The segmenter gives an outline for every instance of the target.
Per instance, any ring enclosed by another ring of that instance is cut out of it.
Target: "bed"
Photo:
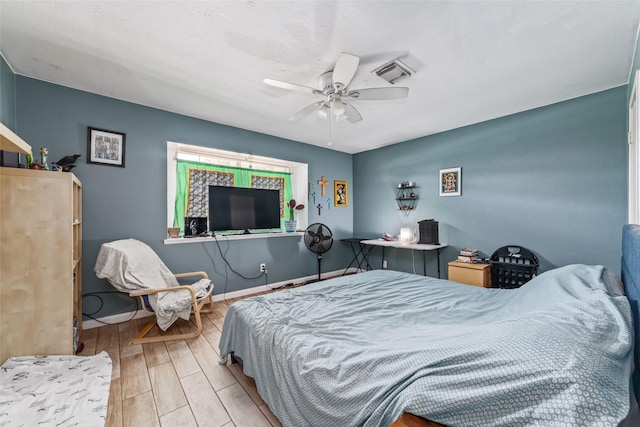
[[[622,284],[602,266],[572,265],[545,272],[518,289],[487,289],[389,270],[374,270],[236,302],[227,313],[220,342],[221,363],[231,356],[242,363],[245,374],[255,379],[259,393],[284,426],[389,426],[400,418],[424,419],[450,426],[586,425],[617,426],[626,422],[635,402],[630,381],[632,369],[638,380],[638,355],[633,356],[634,322],[638,323],[638,295],[640,287],[640,226],[624,226]]]

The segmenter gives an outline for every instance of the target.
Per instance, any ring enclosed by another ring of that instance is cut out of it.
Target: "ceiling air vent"
[[[410,77],[415,71],[413,70],[399,59],[397,58],[373,70],[375,74],[392,84],[394,84],[398,81],[406,77]]]

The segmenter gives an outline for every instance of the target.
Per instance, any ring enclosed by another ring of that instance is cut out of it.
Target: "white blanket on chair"
[[[193,301],[189,292],[185,290],[180,292],[166,292],[158,294],[156,300],[154,307],[153,296],[149,296],[150,302],[156,313],[158,326],[165,331],[177,318],[181,318],[185,320],[189,320]],[[193,288],[197,298],[205,295],[210,284],[210,279],[202,279],[197,282],[189,286]]]
[[[98,255],[94,269],[98,278],[107,279],[111,285],[120,291],[128,293],[141,290],[158,289],[175,286],[179,286],[177,279],[152,249],[144,243],[134,239],[126,239],[103,244]],[[179,318],[189,320],[192,304],[191,294],[185,287],[184,291],[163,292],[149,296],[149,302],[156,314],[158,325],[162,330],[166,330],[169,326]],[[211,281],[207,279],[202,279],[191,285],[198,297],[205,295]]]

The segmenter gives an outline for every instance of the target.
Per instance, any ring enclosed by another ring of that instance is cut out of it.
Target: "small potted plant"
[[[297,224],[297,222],[294,218],[294,210],[302,210],[305,206],[302,204],[297,204],[296,199],[292,199],[288,202],[287,206],[289,210],[289,220],[284,220],[285,226],[285,230],[288,232],[295,232]]]

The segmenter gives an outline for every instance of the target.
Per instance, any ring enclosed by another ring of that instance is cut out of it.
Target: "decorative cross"
[[[320,217],[321,213],[322,205],[320,204],[319,204],[316,206],[318,210],[318,214]]]
[[[330,183],[325,178],[325,176],[322,176],[320,180],[317,181],[317,183],[321,185],[321,195],[324,196],[325,196],[325,186]]]

